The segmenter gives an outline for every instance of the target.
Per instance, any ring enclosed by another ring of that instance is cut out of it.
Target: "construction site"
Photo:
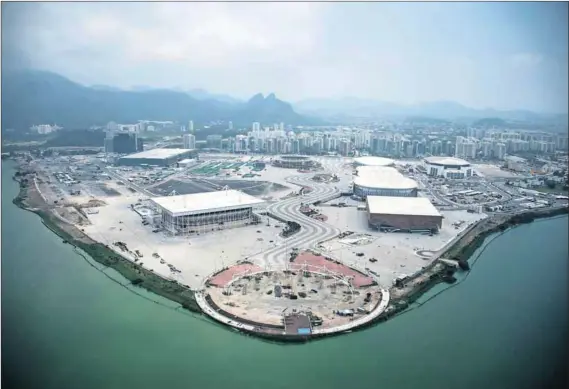
[[[218,156],[177,166],[142,167],[138,166],[119,167],[108,164],[101,155],[77,158],[57,157],[36,161],[30,165],[36,172],[34,183],[52,211],[63,221],[75,226],[90,238],[152,273],[191,289],[200,308],[214,319],[241,329],[290,336],[305,336],[347,331],[373,320],[385,310],[389,302],[389,289],[397,280],[415,273],[433,263],[434,259],[464,231],[487,215],[464,210],[427,208],[427,199],[421,196],[379,197],[383,202],[404,201],[417,203],[424,212],[406,216],[401,212],[387,220],[384,215],[393,214],[397,207],[368,207],[366,201],[352,199],[349,191],[354,179],[352,162],[343,158],[313,158],[320,171],[294,172],[288,167],[272,166],[266,158],[223,157]],[[383,225],[393,227],[394,220],[419,220],[421,214],[434,220],[433,226],[407,222],[407,229],[426,228],[424,233],[383,232]],[[370,226],[370,215],[379,220],[382,228]]]
[[[286,268],[269,270],[260,267],[250,262],[243,262],[212,275],[206,282],[204,293],[204,301],[221,316],[218,320],[252,326],[254,331],[286,335],[310,335],[325,332],[341,330],[362,320],[371,319],[373,313],[384,309],[389,298],[388,292],[382,289],[374,278],[331,259],[309,252],[302,252]]]

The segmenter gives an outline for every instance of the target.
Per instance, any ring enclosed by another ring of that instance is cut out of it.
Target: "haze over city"
[[[279,98],[293,102],[311,98],[341,98],[350,96],[403,103],[444,100],[455,101],[475,108],[528,109],[540,112],[567,112],[568,98],[567,3],[363,3],[357,4],[301,3],[13,3],[2,5],[2,44],[3,66],[30,67],[53,71],[85,85],[106,85],[123,88],[143,85],[158,88],[204,89],[246,99],[259,92],[276,93]]]

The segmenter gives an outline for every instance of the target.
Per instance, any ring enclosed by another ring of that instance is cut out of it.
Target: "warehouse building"
[[[353,194],[358,198],[364,199],[368,196],[387,196],[416,197],[418,192],[417,182],[404,176],[396,169],[392,167],[376,166],[361,166],[356,168],[356,176],[353,183]]]
[[[260,219],[254,212],[255,208],[261,207],[264,201],[236,190],[222,190],[222,191],[160,197],[151,199],[152,203],[158,208],[162,227],[172,235],[185,235],[198,234],[223,229],[258,223]]]
[[[427,198],[421,197],[397,197],[375,196],[368,196],[366,200],[366,205],[369,227],[377,230],[386,231],[425,232],[427,231],[433,233],[438,231],[442,226],[442,221],[443,217]]]
[[[165,148],[157,148],[129,155],[119,158],[118,165],[123,166],[170,166],[175,164],[181,160],[190,158],[195,155],[195,151],[186,149],[181,149],[173,148],[169,149]]]

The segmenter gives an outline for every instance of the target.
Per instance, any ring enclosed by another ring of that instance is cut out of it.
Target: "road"
[[[338,229],[328,224],[304,215],[300,211],[301,204],[312,204],[318,201],[326,201],[340,196],[340,190],[332,183],[318,183],[310,179],[314,174],[300,174],[293,170],[293,174],[285,179],[288,183],[302,187],[309,187],[313,190],[307,194],[282,200],[267,207],[268,212],[284,220],[297,222],[301,227],[300,231],[282,241],[280,245],[272,247],[266,251],[250,258],[263,266],[270,268],[284,268],[288,262],[288,254],[293,247],[301,249],[310,248],[322,241],[332,238],[342,232]],[[149,197],[156,196],[146,189],[129,181],[115,172],[111,169],[106,169],[110,176],[136,191]],[[322,159],[321,163],[326,173],[339,174],[343,163],[341,159]]]
[[[280,201],[267,207],[268,212],[282,219],[298,223],[301,227],[300,231],[290,237],[285,239],[283,243],[268,250],[258,255],[256,259],[264,266],[271,268],[284,268],[288,262],[290,252],[292,248],[304,249],[313,247],[320,242],[332,238],[342,231],[328,224],[304,215],[300,211],[301,204],[312,204],[318,201],[326,201],[339,196],[341,191],[333,184],[317,183],[310,178],[314,175],[298,174],[286,178],[287,182],[300,187],[307,186],[313,188],[310,193]],[[329,159],[321,161],[326,173],[337,174],[341,171],[342,160]]]

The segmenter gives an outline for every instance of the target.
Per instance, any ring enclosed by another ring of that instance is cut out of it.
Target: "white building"
[[[221,191],[153,198],[149,199],[160,210],[162,227],[171,234],[178,235],[185,235],[196,234],[257,223],[261,220],[254,212],[254,209],[263,205],[264,201],[236,190],[223,190]]]
[[[450,157],[426,157],[423,162],[428,175],[439,177],[444,177],[450,179],[462,179],[470,177],[473,175],[473,170],[470,163],[462,159]]]
[[[36,125],[31,127],[30,130],[39,134],[49,134],[56,131],[60,130],[62,128],[55,125],[44,124],[40,125]]]
[[[383,196],[406,197],[417,197],[418,187],[416,181],[404,176],[395,168],[386,166],[361,166],[356,168],[356,176],[353,183],[353,189],[354,195],[362,199],[368,196]]]
[[[195,149],[195,136],[192,134],[184,134],[183,139],[183,148],[186,149]]]
[[[503,143],[496,143],[494,146],[494,157],[500,160],[502,160],[505,158],[506,152],[506,145]]]
[[[524,172],[529,170],[529,169],[524,158],[519,157],[515,156],[507,156],[505,159],[506,167],[510,170],[518,172]]]

